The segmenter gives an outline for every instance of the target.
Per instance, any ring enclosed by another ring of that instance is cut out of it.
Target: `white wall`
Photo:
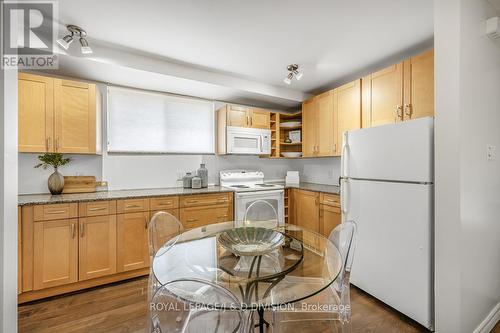
[[[1,70],[0,81],[0,170],[0,332],[17,332],[17,245],[18,241],[17,216],[17,162],[17,70]]]
[[[485,36],[485,19],[498,14],[486,0],[435,1],[436,101],[436,298],[436,327],[438,332],[471,332],[478,328],[488,331],[500,317],[500,312],[492,312],[500,309],[500,174],[499,157],[494,161],[486,161],[486,146],[490,144],[500,148],[500,48]]]

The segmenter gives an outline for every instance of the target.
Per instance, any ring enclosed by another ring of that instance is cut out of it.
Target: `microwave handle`
[[[263,152],[263,141],[264,139],[262,133],[260,136],[260,152]]]

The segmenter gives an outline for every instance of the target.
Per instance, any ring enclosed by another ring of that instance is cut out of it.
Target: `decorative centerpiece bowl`
[[[283,243],[285,238],[284,234],[274,230],[266,228],[254,227],[242,227],[229,230],[224,232],[219,235],[219,243],[230,252],[240,256],[257,256],[266,254],[280,247]]]

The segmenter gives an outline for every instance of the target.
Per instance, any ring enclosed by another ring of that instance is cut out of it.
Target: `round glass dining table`
[[[221,235],[240,226],[241,222],[224,222],[191,229],[166,242],[153,258],[152,269],[155,277],[162,285],[174,280],[202,280],[230,291],[239,300],[239,304],[225,304],[208,293],[199,290],[199,284],[176,284],[176,289],[171,292],[191,303],[223,309],[253,309],[278,308],[294,302],[301,301],[318,293],[330,286],[340,273],[342,266],[341,254],[330,240],[322,235],[295,225],[288,224],[273,229],[283,235],[278,247],[267,253],[256,255],[237,255],[221,242]]]

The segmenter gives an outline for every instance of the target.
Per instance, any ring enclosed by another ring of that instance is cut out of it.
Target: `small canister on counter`
[[[191,188],[192,184],[192,180],[193,176],[191,172],[187,172],[185,176],[183,178],[183,188]]]
[[[191,187],[194,189],[198,189],[202,188],[202,179],[200,177],[196,176],[194,176],[191,180]]]

